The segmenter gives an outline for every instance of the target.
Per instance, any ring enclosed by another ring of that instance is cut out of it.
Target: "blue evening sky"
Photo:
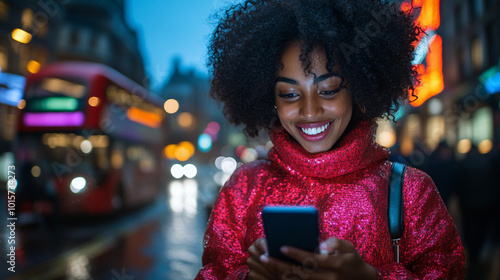
[[[195,68],[200,75],[207,75],[207,70],[205,66],[208,39],[214,27],[213,20],[210,20],[210,16],[224,7],[229,3],[234,3],[239,1],[227,0],[127,0],[125,14],[130,25],[138,32],[139,46],[143,56],[146,70],[151,78],[151,89],[156,90],[160,88],[171,73],[173,59],[177,57],[181,59],[181,69]]]

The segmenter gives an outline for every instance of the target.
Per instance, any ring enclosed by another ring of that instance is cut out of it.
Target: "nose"
[[[300,114],[304,117],[308,119],[315,119],[315,118],[323,113],[322,101],[320,97],[314,92],[310,92],[306,94],[305,94],[303,98],[301,99],[300,110]]]

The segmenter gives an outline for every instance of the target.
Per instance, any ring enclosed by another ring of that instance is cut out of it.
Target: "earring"
[[[364,114],[366,113],[366,109],[365,105],[364,105],[359,102],[357,102],[359,109],[363,115]]]
[[[277,110],[277,106],[275,105],[274,104],[274,109]]]

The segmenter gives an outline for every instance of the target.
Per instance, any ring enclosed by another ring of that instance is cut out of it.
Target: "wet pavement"
[[[205,204],[210,203],[212,190],[202,189],[195,180],[184,179],[170,182],[163,193],[154,203],[117,216],[98,217],[68,221],[59,229],[49,226],[43,222],[15,227],[16,254],[15,273],[8,270],[9,239],[10,230],[5,226],[0,230],[2,247],[1,251],[3,264],[0,268],[0,279],[109,279],[114,280],[131,279],[193,279],[201,267],[202,241],[208,216]],[[8,224],[6,212],[5,197],[2,197],[0,219]]]

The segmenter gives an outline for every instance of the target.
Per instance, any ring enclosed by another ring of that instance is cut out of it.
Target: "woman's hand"
[[[261,260],[263,259],[266,260],[267,258],[267,247],[265,238],[260,238],[255,241],[253,245],[250,246],[248,250],[249,254],[249,258],[247,259],[247,263],[249,270],[248,279],[252,280],[263,279],[281,279],[276,277],[276,270],[271,270],[268,266],[263,264]]]
[[[281,251],[286,255],[300,262],[302,265],[295,265],[272,258],[261,257],[259,263],[259,268],[270,273],[261,275],[267,275],[264,277],[276,277],[274,278],[249,278],[252,279],[286,279],[290,278],[297,279],[326,279],[333,280],[348,279],[352,280],[359,279],[366,280],[373,279],[377,279],[377,273],[375,268],[364,262],[359,254],[351,243],[337,238],[330,238],[320,244],[320,254],[316,254],[297,249],[292,247],[284,246]],[[252,246],[256,246],[257,242]]]

